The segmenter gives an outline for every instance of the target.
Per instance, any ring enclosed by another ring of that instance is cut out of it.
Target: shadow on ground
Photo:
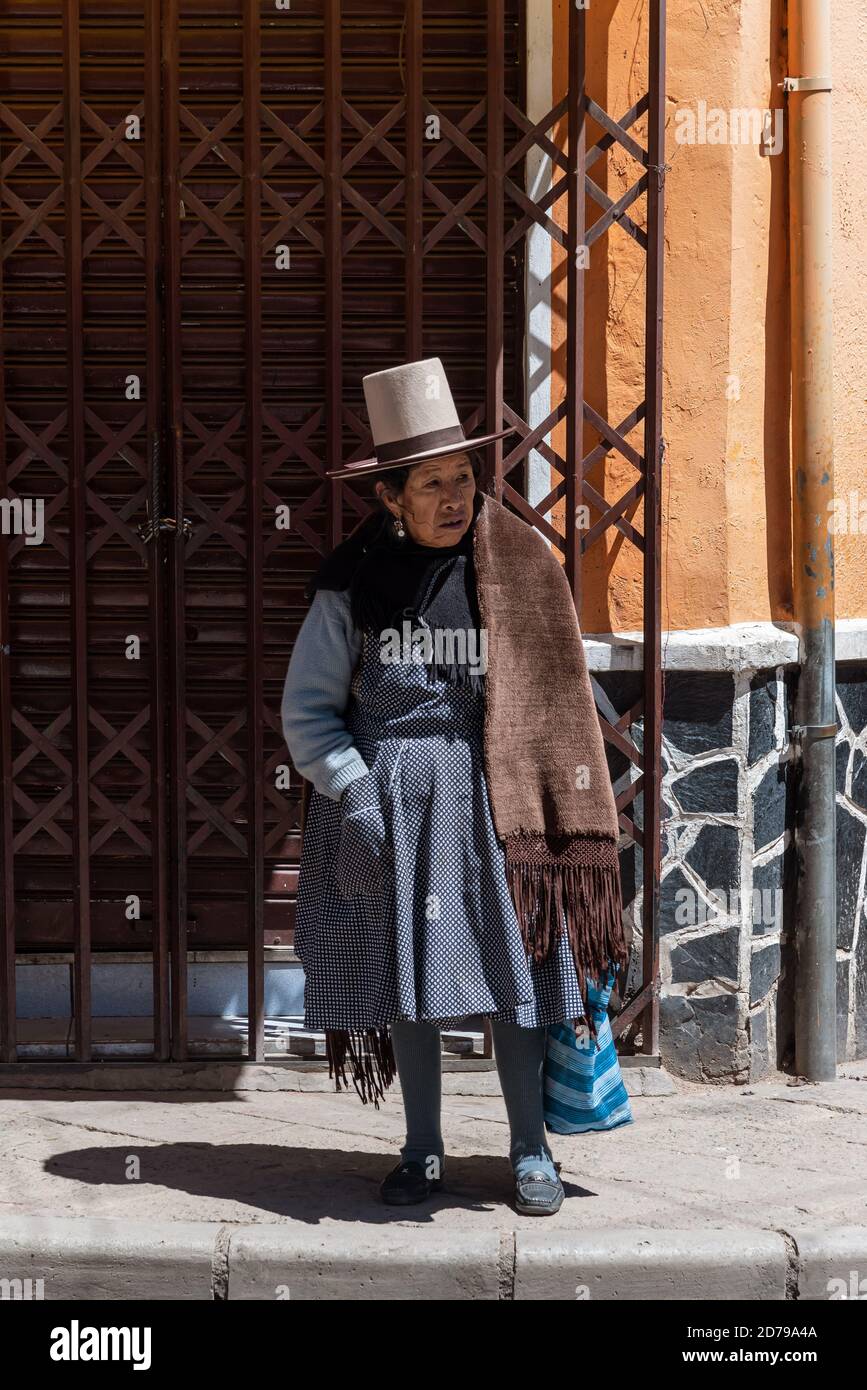
[[[274,1145],[190,1143],[180,1144],[80,1148],[56,1155],[42,1165],[44,1173],[78,1184],[120,1188],[141,1184],[258,1208],[266,1219],[277,1217],[315,1224],[321,1220],[357,1222],[362,1209],[365,1222],[384,1224],[408,1219],[421,1224],[431,1220],[445,1208],[458,1208],[484,1212],[512,1202],[514,1187],[511,1168],[506,1158],[485,1156],[446,1158],[445,1189],[423,1202],[406,1207],[385,1206],[379,1197],[379,1185],[397,1159],[361,1151],[301,1148]],[[594,1196],[592,1192],[562,1178],[566,1196]],[[244,1220],[256,1220],[254,1210]]]

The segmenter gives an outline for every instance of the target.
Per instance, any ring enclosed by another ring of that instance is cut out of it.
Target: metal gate
[[[67,0],[6,14],[0,117],[0,219],[3,319],[0,592],[0,764],[2,768],[2,1061],[16,1061],[15,950],[72,952],[74,1061],[92,1058],[91,971],[94,950],[145,950],[153,955],[153,1057],[186,1058],[188,950],[246,947],[250,1061],[265,1056],[263,991],[265,943],[289,943],[298,855],[298,789],[279,727],[279,694],[309,572],[367,509],[369,494],[325,481],[325,469],[370,452],[360,377],[377,366],[434,354],[446,360],[466,429],[518,425],[517,444],[492,448],[491,491],[517,509],[562,553],[579,604],[582,554],[612,527],[644,553],[645,671],[642,698],[618,716],[597,686],[604,737],[628,767],[614,783],[621,824],[644,855],[642,984],[614,1025],[656,1053],[656,906],[659,865],[659,520],[664,0],[650,0],[648,93],[617,121],[585,92],[585,36],[593,14],[569,6],[569,93],[541,118],[526,115],[526,15],[523,1],[293,0],[291,6],[235,0],[152,0],[143,7]],[[583,398],[584,295],[579,253],[615,227],[647,251],[645,395],[624,421],[609,423]],[[567,391],[548,416],[531,424],[524,381],[526,239],[542,231],[566,252]],[[617,143],[641,170],[634,186],[614,203],[594,179],[594,165]],[[586,476],[612,449],[635,468],[635,485],[610,505]],[[526,160],[543,152],[554,174],[542,197],[527,189]],[[528,459],[548,463],[553,485],[529,501]],[[581,498],[597,515],[589,532],[575,523]],[[643,503],[643,532],[629,515]],[[565,421],[565,451],[552,441]],[[588,145],[588,119],[602,134]]]

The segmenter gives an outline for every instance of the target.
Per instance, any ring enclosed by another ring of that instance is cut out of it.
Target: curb
[[[687,1300],[818,1301],[857,1297],[867,1275],[867,1227],[803,1228],[780,1232],[751,1228],[672,1230],[645,1228],[574,1231],[439,1232],[427,1226],[358,1226],[353,1230],[321,1231],[299,1222],[237,1226],[205,1222],[132,1222],[103,1218],[0,1217],[0,1299],[83,1300],[413,1300],[552,1301]]]

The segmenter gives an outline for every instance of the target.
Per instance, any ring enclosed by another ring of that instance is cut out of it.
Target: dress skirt
[[[452,1026],[474,1014],[531,1027],[581,1019],[585,1013],[564,925],[557,952],[541,963],[528,959],[506,878],[504,848],[494,828],[484,764],[484,693],[433,675],[430,667],[413,660],[384,660],[378,634],[367,630],[352,682],[346,722],[371,773],[343,804],[312,791],[307,812],[298,887],[295,948],[305,969],[304,1025],[312,1029],[382,1029],[397,1018]]]

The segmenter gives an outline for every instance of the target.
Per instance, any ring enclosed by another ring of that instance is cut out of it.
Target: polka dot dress
[[[557,953],[543,963],[528,960],[506,880],[505,852],[493,825],[483,758],[484,695],[430,676],[427,666],[413,661],[382,661],[378,634],[368,631],[352,683],[346,722],[371,773],[349,788],[342,804],[313,791],[308,808],[299,879],[295,948],[305,968],[305,1026],[315,1029],[364,1029],[384,1026],[397,1018],[454,1025],[472,1015],[488,1015],[527,1027],[580,1019],[584,1010],[564,926]]]

